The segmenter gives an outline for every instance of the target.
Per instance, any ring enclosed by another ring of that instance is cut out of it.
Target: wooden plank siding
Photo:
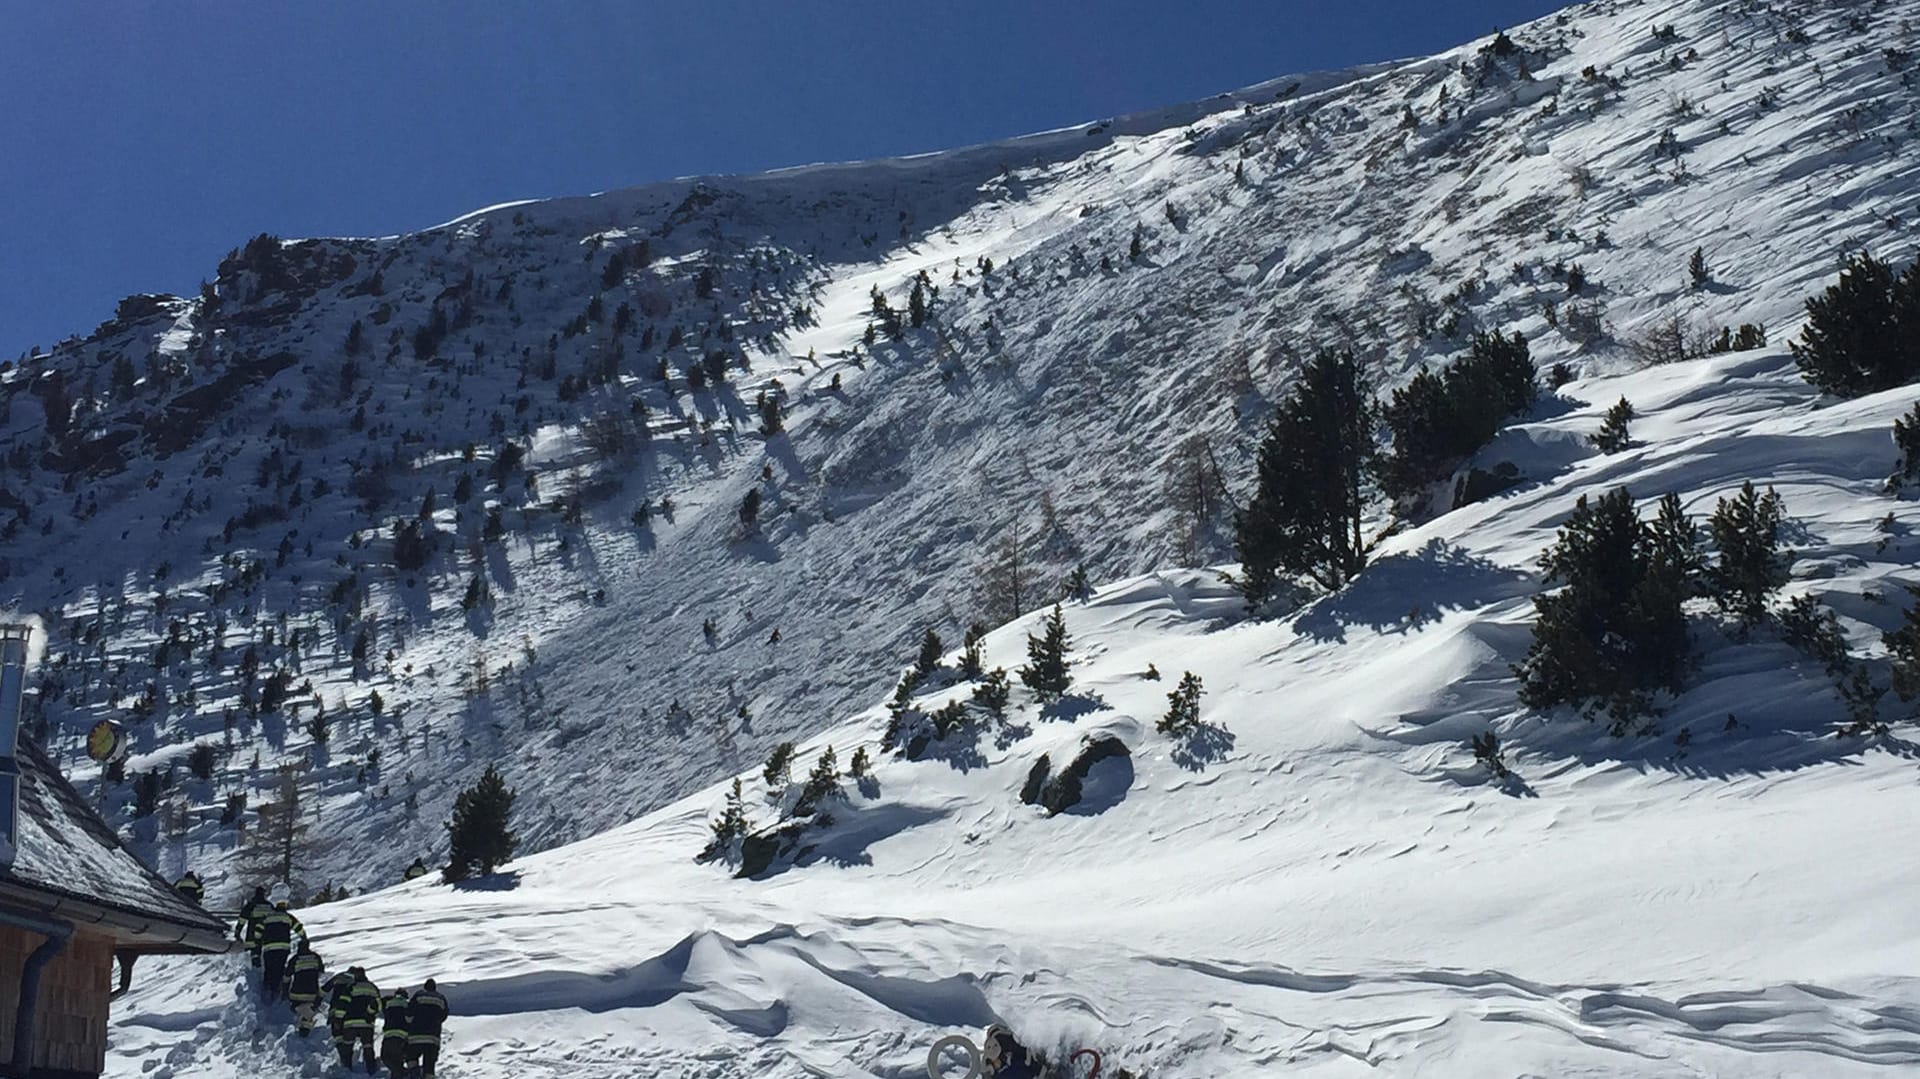
[[[50,1071],[96,1075],[103,1071],[113,964],[113,940],[106,935],[78,931],[42,973],[40,985],[33,1067]],[[0,926],[0,1064],[12,1056],[21,977],[27,957],[46,939],[37,934],[10,926]]]

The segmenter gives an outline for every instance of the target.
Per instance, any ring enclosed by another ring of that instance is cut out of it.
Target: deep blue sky
[[[122,294],[194,290],[226,251],[262,230],[286,236],[387,234],[433,225],[484,205],[525,197],[578,194],[678,176],[935,150],[1184,101],[1289,73],[1435,51],[1562,7],[1558,0],[1121,0],[1097,4],[1039,0],[837,0],[564,0],[535,4],[401,0],[21,1],[0,13],[0,359],[96,325]]]

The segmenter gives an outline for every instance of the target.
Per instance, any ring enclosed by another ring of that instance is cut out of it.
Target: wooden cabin
[[[0,626],[0,785],[0,1075],[16,1079],[92,1079],[104,1071],[109,1003],[115,994],[115,961],[130,974],[133,961],[142,954],[215,953],[229,948],[225,924],[177,892],[129,850],[38,747],[18,736],[19,703],[27,669],[24,627]]]

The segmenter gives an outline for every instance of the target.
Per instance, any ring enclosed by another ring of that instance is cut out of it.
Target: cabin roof
[[[101,909],[106,918],[76,915],[76,920],[97,922],[123,943],[151,951],[217,951],[224,946],[226,924],[184,897],[124,845],[110,826],[94,811],[49,758],[28,739],[21,738],[15,755],[21,772],[19,817],[13,866],[0,872],[0,887],[13,894],[22,889],[51,901],[42,908],[56,918],[78,911],[73,902]]]

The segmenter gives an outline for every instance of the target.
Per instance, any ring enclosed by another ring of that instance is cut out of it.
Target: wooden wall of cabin
[[[79,931],[44,970],[41,978],[33,1064],[36,1068],[96,1075],[103,1071],[113,964],[113,943],[110,937]],[[8,926],[0,926],[0,1065],[12,1057],[21,976],[27,957],[46,939],[35,933]]]

